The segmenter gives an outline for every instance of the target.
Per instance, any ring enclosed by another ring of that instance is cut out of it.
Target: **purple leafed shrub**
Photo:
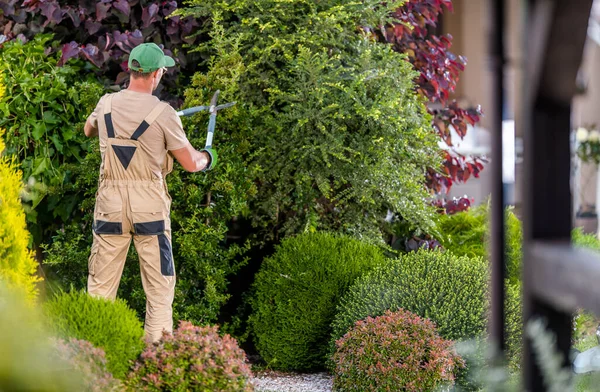
[[[446,11],[453,11],[452,0],[412,0],[404,3],[394,14],[401,22],[388,25],[380,31],[382,40],[391,44],[396,51],[407,54],[408,59],[420,74],[416,80],[418,92],[428,101],[437,105],[428,107],[433,117],[433,127],[441,139],[451,146],[450,133],[451,125],[462,139],[466,134],[468,125],[474,125],[479,122],[482,111],[480,107],[464,108],[450,98],[466,65],[466,58],[451,52],[452,38],[449,34],[439,36],[431,33],[439,23],[439,16]],[[485,161],[475,157],[465,157],[454,151],[444,151],[444,166],[441,173],[433,167],[428,172],[428,188],[434,192],[449,191],[453,184],[467,181],[471,177],[478,177]]]
[[[121,383],[110,374],[107,370],[105,353],[101,348],[96,348],[89,342],[72,338],[68,340],[57,339],[55,345],[58,358],[64,361],[80,374],[83,383],[82,390],[92,392],[121,391]]]
[[[162,339],[158,342],[149,344],[136,363],[126,382],[128,387],[136,391],[155,391],[159,390],[178,391],[199,390],[227,392],[245,392],[253,390],[250,380],[252,374],[243,350],[239,348],[237,341],[228,335],[219,336],[217,326],[198,327],[188,322],[182,321],[172,335],[165,333]]]
[[[413,313],[401,309],[395,312],[386,311],[384,315],[374,318],[369,317],[356,323],[352,329],[336,342],[336,351],[333,357],[334,366],[334,389],[340,391],[396,391],[415,392],[432,391],[444,383],[453,383],[455,371],[464,366],[463,360],[454,353],[451,347],[452,343],[439,337],[435,330],[435,325],[430,320],[421,318]]]
[[[17,38],[26,40],[41,32],[51,32],[60,43],[62,54],[58,65],[64,65],[70,58],[79,57],[89,62],[102,75],[107,77],[111,83],[122,84],[127,81],[128,76],[126,72],[128,55],[132,48],[143,42],[154,42],[163,46],[166,53],[176,58],[183,73],[191,76],[196,69],[197,59],[181,50],[184,44],[193,44],[197,39],[195,33],[199,26],[200,21],[191,17],[183,18],[172,13],[178,8],[178,1],[118,0],[100,0],[95,2],[83,0],[27,0],[23,1],[7,0],[0,2],[0,42]],[[174,89],[176,77],[175,73],[165,75],[164,79],[168,88]]]

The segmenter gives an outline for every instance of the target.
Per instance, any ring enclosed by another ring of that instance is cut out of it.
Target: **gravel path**
[[[332,392],[332,378],[328,373],[294,374],[274,372],[264,372],[256,375],[253,380],[256,392]]]

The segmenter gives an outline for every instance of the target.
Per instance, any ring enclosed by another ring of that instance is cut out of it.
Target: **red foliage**
[[[336,342],[336,351],[333,357],[334,368],[334,389],[347,390],[376,391],[392,390],[399,391],[432,391],[442,383],[453,381],[455,371],[464,366],[464,362],[451,348],[453,342],[442,339],[438,336],[432,321],[420,317],[408,311],[401,309],[395,312],[388,311],[382,316],[358,321],[352,329]]]
[[[450,201],[440,200],[436,200],[433,204],[438,208],[438,212],[442,214],[452,215],[458,212],[468,211],[470,208],[474,200],[468,198],[465,194],[465,196],[459,198],[455,198]]]
[[[228,335],[220,336],[216,326],[197,327],[186,321],[181,321],[179,326],[172,335],[165,332],[162,339],[158,342],[149,344],[136,363],[126,381],[130,389],[138,391],[175,390],[210,390],[226,392],[251,392],[253,388],[249,381],[252,374],[243,350],[239,348],[236,340]]]
[[[71,338],[67,340],[56,339],[55,343],[57,359],[64,361],[73,368],[82,381],[81,389],[91,392],[113,391],[120,390],[120,382],[111,375],[107,369],[107,363],[105,353],[102,349],[95,347],[87,341]]]
[[[439,16],[445,7],[448,11],[453,11],[451,0],[409,0],[394,15],[402,22],[388,26],[381,31],[383,39],[392,44],[396,51],[407,54],[408,59],[419,73],[417,91],[433,104],[429,109],[434,118],[433,125],[440,138],[451,147],[450,124],[461,138],[465,136],[468,124],[475,125],[482,114],[481,107],[462,109],[455,100],[449,101],[450,94],[454,91],[461,72],[465,70],[466,60],[463,56],[457,56],[450,51],[452,40],[451,35],[438,36],[429,32],[437,25]],[[465,182],[472,176],[477,177],[483,168],[482,160],[475,158],[468,158],[453,151],[445,153],[445,163],[441,174],[432,168],[428,174],[428,187],[434,192],[448,191],[455,182]]]

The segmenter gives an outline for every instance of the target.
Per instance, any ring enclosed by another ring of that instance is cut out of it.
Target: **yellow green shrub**
[[[0,276],[10,285],[24,289],[28,298],[32,301],[37,297],[36,283],[41,279],[36,275],[37,264],[32,253],[28,248],[30,234],[27,230],[24,210],[19,196],[22,190],[22,174],[13,159],[2,155],[5,147],[3,139],[4,130],[0,129]],[[4,94],[4,86],[0,86],[0,100]]]

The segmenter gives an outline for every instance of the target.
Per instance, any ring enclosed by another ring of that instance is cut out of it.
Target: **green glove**
[[[203,149],[199,152],[207,152],[210,157],[210,160],[208,164],[202,171],[204,172],[213,169],[216,165],[218,161],[218,155],[215,149],[211,148],[212,147],[208,147]]]

